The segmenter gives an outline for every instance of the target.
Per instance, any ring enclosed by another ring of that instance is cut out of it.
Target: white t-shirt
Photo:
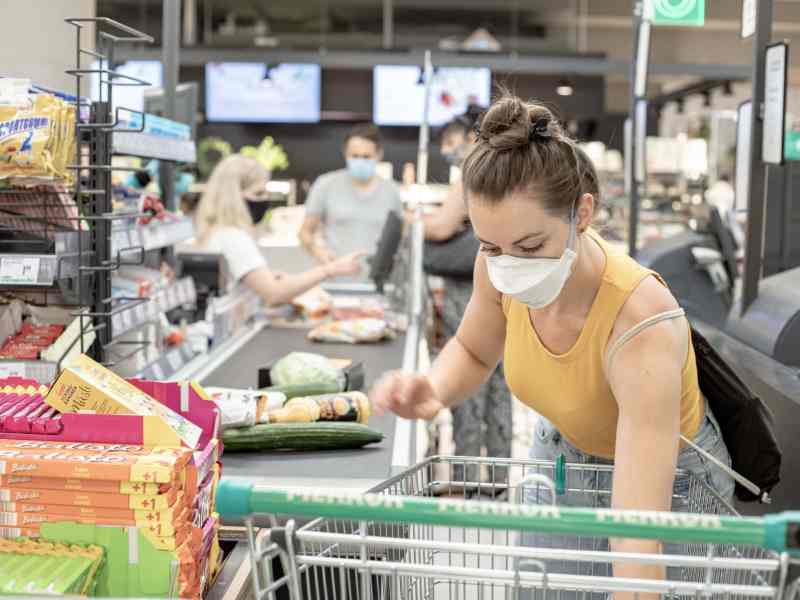
[[[259,267],[266,266],[267,262],[255,240],[247,231],[229,226],[220,226],[213,229],[203,250],[221,254],[225,257],[231,277],[232,282],[238,282],[246,275]]]

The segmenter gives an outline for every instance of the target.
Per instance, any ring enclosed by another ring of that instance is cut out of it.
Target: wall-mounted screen
[[[131,60],[116,66],[113,70],[118,73],[130,76],[149,83],[149,86],[131,85],[132,81],[117,77],[111,79],[107,74],[103,74],[103,81],[112,81],[116,83],[113,87],[112,101],[113,103],[112,110],[121,107],[143,112],[144,104],[144,93],[146,89],[158,88],[163,85],[163,66],[161,61],[141,60]],[[100,85],[100,74],[94,73],[89,77],[90,84],[89,95],[93,101],[99,101],[101,92]],[[102,94],[103,100],[107,100],[107,86],[103,84]],[[100,70],[100,62],[95,60],[91,69]]]
[[[206,101],[205,111],[207,121],[214,122],[314,123],[320,121],[320,104],[321,70],[319,64],[295,64],[285,63],[272,66],[262,63],[225,62],[206,64],[205,77]]]
[[[420,66],[390,65],[380,65],[373,68],[373,121],[379,125],[419,125],[423,117],[425,87],[422,82]],[[440,67],[435,70],[432,83],[429,110],[429,123],[433,126],[442,126],[457,116],[465,113],[468,106],[474,104],[486,107],[490,104],[491,86],[491,72],[489,68],[457,67]]]

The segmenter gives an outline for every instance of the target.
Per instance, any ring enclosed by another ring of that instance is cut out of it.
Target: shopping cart
[[[256,600],[267,598],[365,600],[568,598],[605,599],[613,592],[655,593],[672,598],[769,598],[793,600],[798,592],[798,581],[787,582],[790,558],[800,552],[800,513],[784,513],[761,518],[742,518],[701,479],[691,478],[685,494],[676,500],[688,502],[689,513],[623,512],[606,508],[609,491],[596,484],[612,466],[536,461],[432,457],[365,493],[278,490],[223,479],[218,494],[218,508],[224,518],[246,518],[252,566],[252,581]],[[673,546],[670,554],[626,554],[609,552],[606,537],[658,539]],[[610,565],[621,561],[663,566],[667,572],[664,580],[613,578]],[[540,492],[549,501],[563,494],[580,494],[587,508],[518,502]],[[533,533],[541,539],[572,540],[568,549],[550,544],[520,545],[520,536]],[[468,466],[476,466],[482,473],[481,482],[453,481],[452,473],[476,472]],[[255,531],[252,514],[270,514],[271,527]],[[278,528],[276,514],[314,519],[300,527],[294,519]],[[468,495],[505,500],[464,500]]]

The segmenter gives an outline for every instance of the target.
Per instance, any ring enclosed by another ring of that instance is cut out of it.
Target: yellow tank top
[[[628,256],[611,248],[599,235],[589,230],[590,235],[597,241],[607,258],[602,281],[579,338],[570,350],[560,355],[552,354],[541,342],[531,323],[526,305],[504,295],[502,303],[507,322],[504,355],[504,371],[510,389],[516,398],[550,420],[567,440],[582,451],[595,456],[610,459],[614,457],[618,406],[605,376],[603,365],[609,339],[619,312],[631,293],[646,276],[653,275],[663,282],[657,274],[641,266]],[[695,436],[704,417],[704,401],[699,388],[694,350],[690,340],[686,362],[683,369],[680,418],[682,434],[691,440]]]

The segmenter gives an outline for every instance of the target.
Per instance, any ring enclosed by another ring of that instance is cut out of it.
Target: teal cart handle
[[[241,519],[255,513],[365,521],[399,522],[459,527],[530,531],[553,534],[604,537],[657,539],[668,542],[750,545],[800,556],[800,512],[787,512],[761,517],[735,517],[707,514],[579,508],[531,504],[520,504],[397,496],[385,494],[340,492],[322,492],[314,490],[281,490],[254,485],[246,481],[222,478],[217,494],[217,509],[223,520]]]
[[[557,496],[563,496],[566,492],[566,459],[564,454],[562,453],[556,459],[554,467],[554,481],[556,493]]]

